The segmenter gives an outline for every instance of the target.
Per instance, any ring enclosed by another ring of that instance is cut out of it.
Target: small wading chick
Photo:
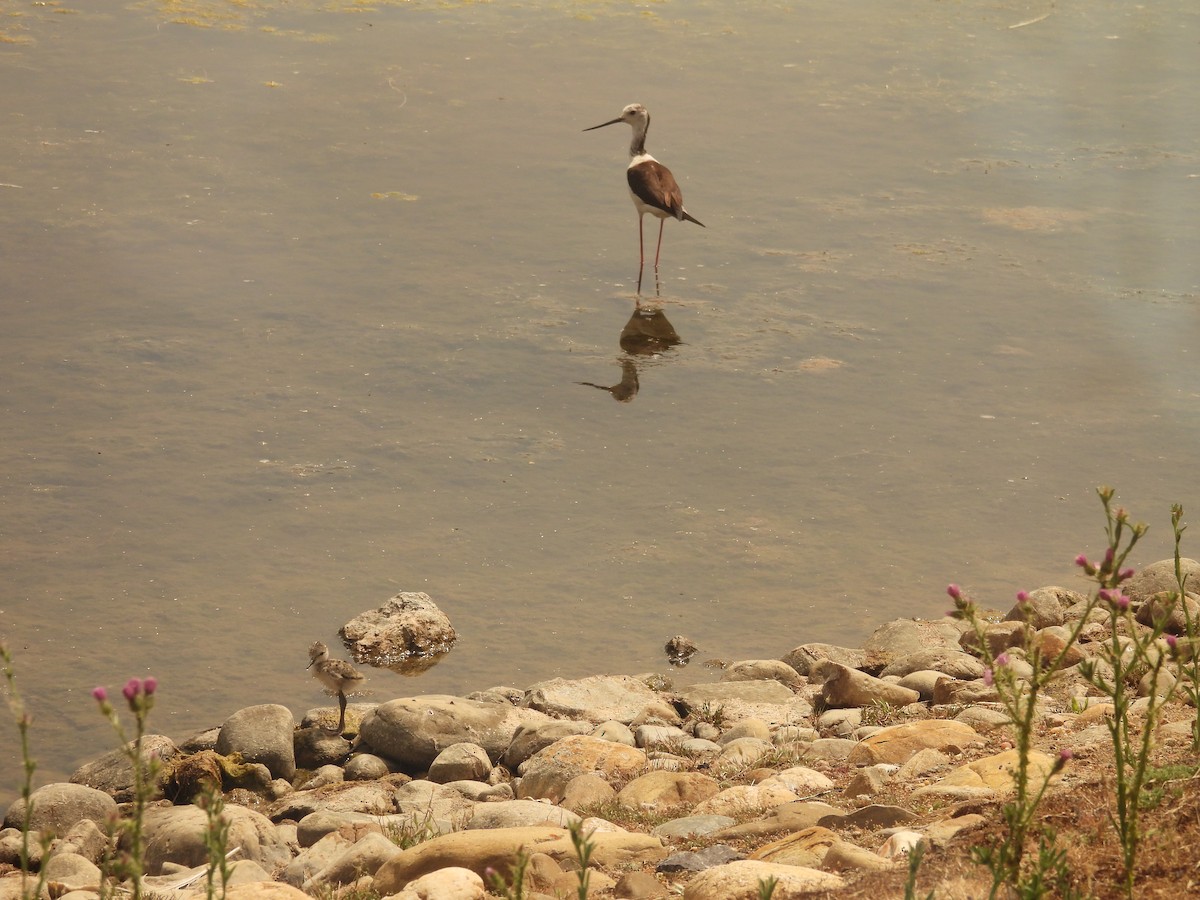
[[[339,722],[334,732],[341,734],[345,727],[346,694],[356,692],[365,682],[365,677],[347,662],[336,659],[330,659],[327,645],[323,642],[317,641],[311,645],[309,652],[310,662],[306,668],[312,668],[314,676],[327,688],[329,693],[335,693],[339,701]]]

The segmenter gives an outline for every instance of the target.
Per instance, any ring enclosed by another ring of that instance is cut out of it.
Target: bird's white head
[[[619,117],[596,126],[584,129],[584,131],[593,130],[622,122],[629,124],[633,127],[635,131],[644,133],[648,126],[650,117],[645,107],[638,103],[632,103],[623,109]]]
[[[619,118],[623,121],[635,126],[640,122],[648,122],[649,115],[645,107],[639,103],[634,103],[628,105],[623,109]]]

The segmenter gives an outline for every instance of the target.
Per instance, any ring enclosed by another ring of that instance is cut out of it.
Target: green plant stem
[[[21,791],[23,809],[19,858],[21,873],[21,898],[36,898],[41,896],[46,883],[45,868],[50,847],[50,841],[47,835],[41,835],[42,858],[34,888],[30,892],[28,884],[30,873],[30,839],[34,809],[32,798],[33,788],[33,777],[37,767],[30,748],[29,733],[32,719],[17,688],[12,656],[6,644],[0,643],[0,658],[3,662],[3,671],[8,693],[8,703],[18,730],[21,750],[23,775]]]

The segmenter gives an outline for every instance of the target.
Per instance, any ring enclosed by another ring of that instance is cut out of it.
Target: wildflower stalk
[[[985,672],[985,680],[995,686],[999,700],[1013,727],[1017,764],[1013,773],[1014,797],[1001,808],[1008,833],[998,846],[976,849],[975,858],[991,870],[993,879],[988,898],[994,900],[1004,886],[1020,884],[1028,836],[1035,823],[1037,809],[1053,776],[1062,770],[1071,757],[1070,751],[1064,750],[1050,772],[1041,772],[1035,783],[1031,773],[1031,757],[1041,694],[1055,676],[1077,638],[1086,620],[1086,614],[1073,625],[1069,638],[1053,656],[1043,658],[1041,646],[1031,632],[1026,635],[1025,650],[1031,673],[1027,681],[1018,676],[1007,653],[1000,653]],[[968,599],[957,585],[951,584],[947,590],[957,606],[951,615],[967,622],[974,632],[976,649],[982,654],[988,654],[988,640],[985,625],[974,602]],[[1028,601],[1028,594],[1021,592],[1016,596],[1021,606]]]
[[[595,848],[595,843],[583,832],[583,826],[581,822],[573,822],[568,825],[570,839],[576,854],[580,868],[578,875],[578,884],[577,895],[580,900],[587,900],[590,880],[590,860]]]
[[[1178,670],[1181,677],[1181,688],[1196,711],[1191,727],[1192,752],[1200,752],[1200,648],[1197,644],[1197,630],[1200,626],[1187,600],[1187,577],[1183,572],[1181,546],[1182,535],[1187,526],[1183,522],[1183,507],[1176,503],[1172,507],[1171,518],[1174,540],[1174,569],[1177,591],[1177,599],[1184,618],[1186,643],[1183,647],[1175,646],[1171,648],[1179,660]]]
[[[1172,523],[1175,536],[1175,573],[1180,592],[1149,608],[1155,613],[1148,633],[1140,629],[1131,609],[1131,599],[1120,591],[1119,584],[1132,574],[1132,570],[1122,570],[1118,561],[1113,572],[1099,571],[1103,586],[1097,595],[1104,601],[1108,612],[1109,635],[1105,645],[1105,658],[1112,671],[1109,677],[1092,661],[1080,666],[1081,675],[1110,698],[1114,711],[1107,724],[1113,748],[1116,785],[1115,812],[1109,814],[1121,845],[1125,896],[1133,898],[1136,861],[1142,837],[1139,826],[1139,801],[1161,712],[1172,692],[1161,679],[1167,664],[1178,652],[1176,635],[1165,634],[1175,602],[1183,604],[1190,633],[1190,621],[1184,601],[1180,551],[1182,509],[1176,505],[1172,510]],[[1131,525],[1124,509],[1112,511],[1106,502],[1111,534],[1128,529],[1134,543],[1147,529],[1144,524]],[[1143,670],[1146,687],[1145,721],[1138,727],[1132,722],[1132,707],[1137,698],[1134,678]]]
[[[98,687],[91,692],[102,714],[107,718],[118,737],[123,752],[131,764],[133,775],[133,796],[131,814],[127,820],[118,820],[114,825],[115,845],[112,852],[120,854],[116,861],[106,858],[102,871],[102,897],[110,875],[115,874],[131,882],[130,889],[133,900],[143,900],[144,852],[143,823],[146,806],[153,790],[157,761],[143,758],[143,747],[146,721],[153,704],[157,681],[153,678],[141,679],[131,678],[121,691],[134,717],[134,739],[130,741],[113,705],[109,702],[106,688]],[[127,849],[121,850],[122,838],[127,839]]]
[[[208,856],[208,865],[206,873],[206,900],[217,900],[216,875],[220,876],[220,900],[225,899],[229,878],[229,863],[226,853],[229,835],[229,820],[223,815],[225,803],[219,786],[209,785],[197,802],[206,814],[206,825],[204,841]]]
[[[33,890],[29,890],[28,882],[30,875],[30,837],[34,808],[32,800],[33,778],[37,765],[30,751],[29,734],[32,719],[17,688],[12,656],[6,644],[0,641],[0,658],[3,662],[2,670],[7,686],[7,700],[19,733],[23,765],[23,776],[21,794],[23,801],[23,811],[19,857],[21,873],[21,898],[40,897],[45,885],[45,865],[49,849],[49,835],[42,835],[42,860]]]
[[[1002,807],[1007,833],[998,846],[976,849],[975,858],[991,870],[993,879],[989,897],[994,900],[1005,886],[1015,886],[1021,893],[1026,887],[1036,895],[1046,874],[1044,867],[1054,856],[1046,845],[1047,835],[1043,832],[1042,849],[1031,873],[1023,873],[1027,841],[1035,826],[1036,811],[1054,775],[1063,769],[1072,755],[1064,749],[1052,769],[1034,785],[1030,770],[1039,699],[1072,651],[1090,614],[1102,600],[1114,611],[1113,597],[1122,597],[1125,611],[1130,601],[1117,588],[1134,573],[1124,565],[1128,555],[1147,530],[1147,525],[1130,523],[1127,511],[1113,508],[1114,489],[1102,486],[1096,490],[1105,510],[1106,550],[1102,561],[1094,563],[1082,554],[1074,562],[1098,584],[1080,615],[1075,618],[1060,649],[1052,655],[1043,655],[1042,646],[1031,630],[1026,633],[1024,651],[1032,672],[1027,680],[1018,677],[1006,652],[999,654],[985,672],[985,680],[995,685],[1001,703],[1013,726],[1017,756],[1013,799]],[[986,626],[975,604],[953,583],[946,590],[956,604],[950,615],[963,620],[972,628],[979,654],[989,654]],[[1124,678],[1113,678],[1118,684],[1097,683],[1105,693],[1114,697],[1115,723],[1123,723],[1126,744],[1116,752],[1122,763],[1132,755],[1129,750],[1128,699],[1116,692],[1124,690]],[[1137,765],[1117,770],[1129,775],[1129,790],[1135,782],[1139,790],[1145,770],[1144,750]],[[1130,822],[1136,830],[1136,801],[1131,819],[1128,804],[1131,793],[1118,809],[1117,822]],[[1153,665],[1156,683],[1163,661],[1161,655],[1153,659],[1148,654],[1140,658]],[[1117,649],[1115,667],[1120,667],[1119,641],[1114,621],[1113,642]],[[1096,674],[1095,665],[1082,667],[1085,677]],[[1020,605],[1029,599],[1023,591],[1017,595]],[[1113,730],[1113,742],[1116,751],[1119,731]]]

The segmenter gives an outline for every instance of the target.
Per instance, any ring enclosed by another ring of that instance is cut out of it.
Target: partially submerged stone
[[[360,613],[338,631],[357,661],[405,672],[415,665],[422,668],[449,652],[458,637],[449,619],[425,592],[399,592],[377,609]]]

